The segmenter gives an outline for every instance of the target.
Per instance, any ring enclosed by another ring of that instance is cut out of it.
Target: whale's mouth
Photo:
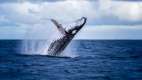
[[[77,20],[74,22],[70,24],[66,25],[65,30],[66,32],[70,33],[74,34],[72,33],[77,33],[83,26],[86,22],[86,18],[85,17],[81,17],[83,18]]]

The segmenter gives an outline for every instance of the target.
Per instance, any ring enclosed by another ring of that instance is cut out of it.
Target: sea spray
[[[74,40],[71,41],[71,42],[66,48],[61,55],[62,56],[74,58],[78,57],[79,55],[74,48],[74,46],[77,46],[73,44],[74,42]]]
[[[45,50],[48,46],[48,42],[45,40],[24,40],[23,42],[22,40],[21,49],[21,54],[32,55],[46,55],[48,54],[44,51],[47,51]]]
[[[25,34],[25,38],[22,42],[21,47],[21,51],[20,49],[21,54],[28,55],[48,55],[47,49],[48,51],[49,43],[50,45],[52,41],[57,39],[58,38],[62,36],[58,30],[57,30],[56,26],[52,25],[53,24],[48,24],[48,26],[44,25],[46,26],[38,25],[40,24],[33,26],[31,28],[31,26],[27,28],[27,33]],[[73,57],[77,55],[73,55],[73,52],[72,54],[69,48],[71,47],[68,47],[68,49],[64,51],[63,52],[61,55],[58,56],[64,56]]]
[[[51,20],[47,20],[45,24],[45,22],[41,24],[36,24],[32,26],[28,26],[26,31],[24,39],[22,40],[21,47],[21,51],[20,49],[21,54],[32,55],[47,55],[46,49],[48,48],[48,44],[49,44],[52,37],[52,35],[55,31],[55,28],[50,21]],[[43,25],[44,23],[44,27]]]
[[[21,47],[21,51],[20,49],[21,54],[26,55],[48,55],[48,52],[47,52],[50,42],[49,42],[46,40],[25,40],[23,41],[22,42]],[[76,45],[68,45],[68,47],[62,52],[63,53],[57,56],[60,57],[69,57],[73,58],[78,57],[78,53],[77,55],[74,51],[73,53],[74,50],[72,50],[73,48],[72,47]]]

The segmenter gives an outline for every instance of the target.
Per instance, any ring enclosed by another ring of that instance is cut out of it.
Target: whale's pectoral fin
[[[57,22],[56,20],[52,19],[51,20],[55,25],[60,32],[64,35],[66,34],[66,32],[62,25]]]

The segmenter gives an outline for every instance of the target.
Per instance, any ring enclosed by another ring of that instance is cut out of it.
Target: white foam
[[[29,37],[30,40],[23,40],[22,44],[21,45],[21,54],[32,55],[48,55],[48,52],[47,51],[49,46],[53,40],[55,40],[60,37],[63,36],[57,29],[55,25],[44,26],[36,25],[37,26],[33,26],[28,29],[27,30],[27,34],[24,36]],[[71,57],[75,57],[78,56],[70,52],[69,49],[68,50],[64,52],[60,55],[59,56]],[[39,40],[37,39],[41,37],[39,36],[43,36],[46,37],[45,40]]]

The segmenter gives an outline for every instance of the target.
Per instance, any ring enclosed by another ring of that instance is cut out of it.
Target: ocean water
[[[24,55],[20,54],[19,50],[20,50],[19,44],[21,44],[21,41],[15,40],[1,40],[0,43],[0,80],[142,80],[142,41],[140,40],[78,40],[74,41],[70,44],[74,46],[75,47],[70,48],[70,53],[73,53],[78,55],[78,57],[72,58],[67,58],[53,57],[38,55]]]

